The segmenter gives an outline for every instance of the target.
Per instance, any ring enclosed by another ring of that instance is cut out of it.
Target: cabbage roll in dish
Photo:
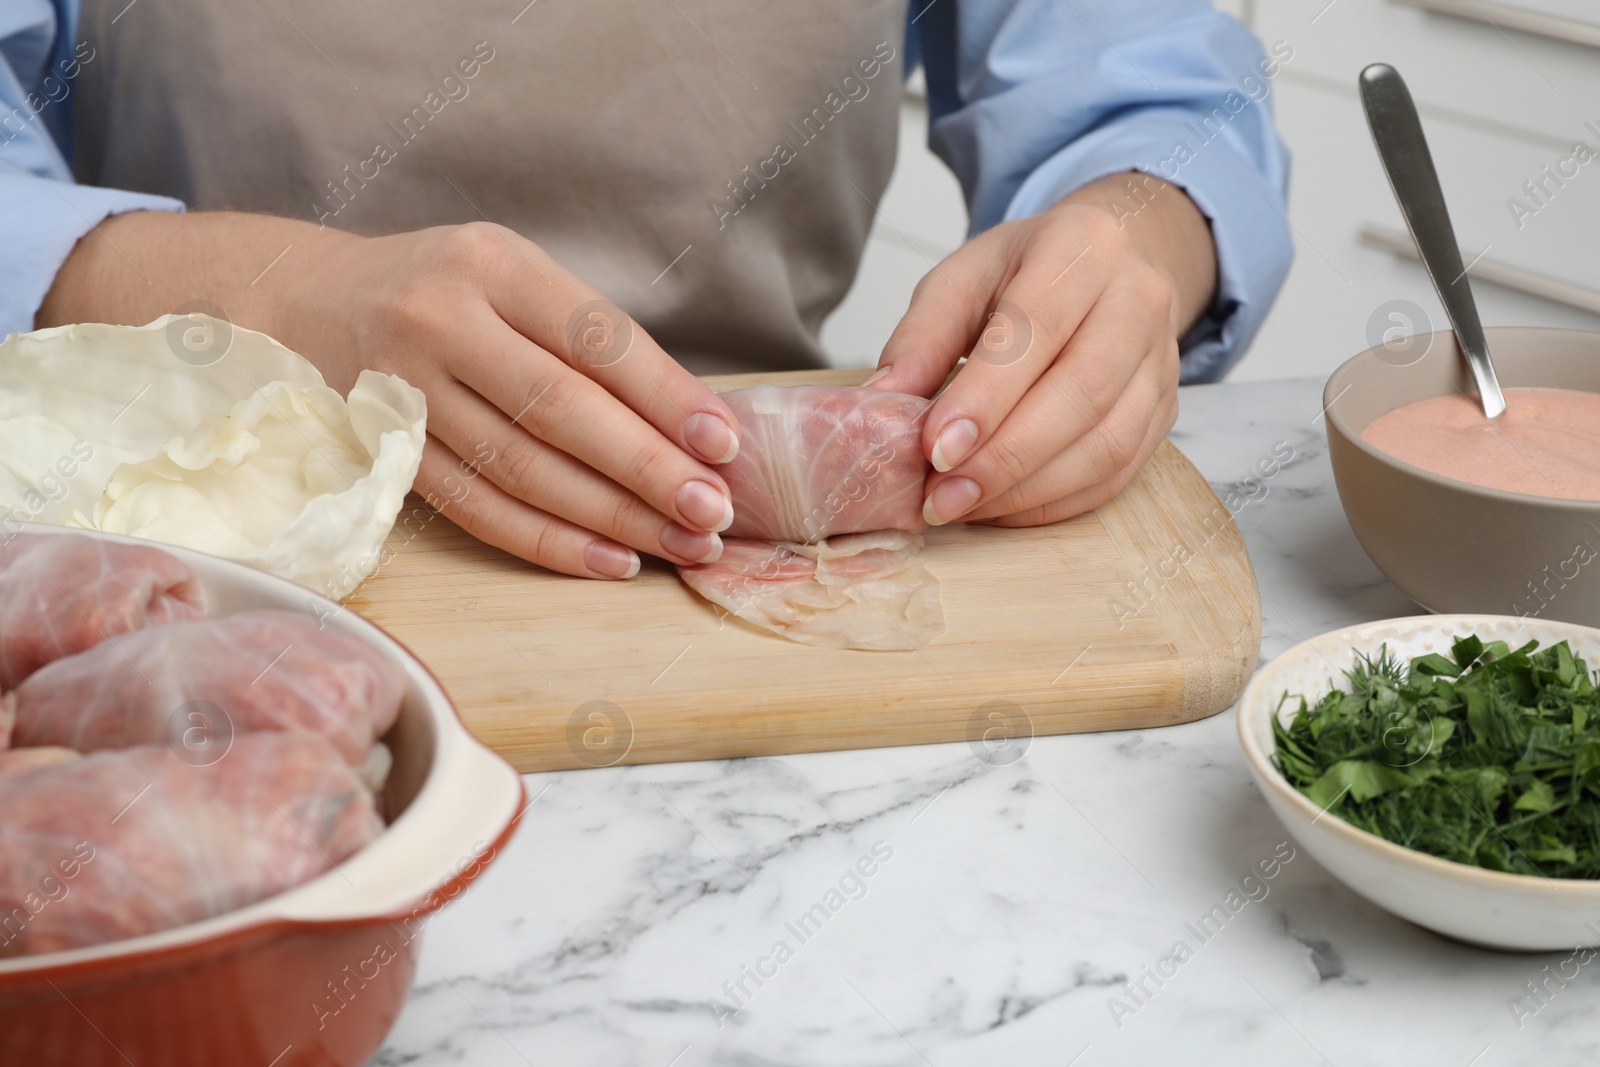
[[[222,760],[201,768],[181,761],[162,745],[97,754],[0,777],[0,957],[66,950],[141,935],[217,916],[280,893],[330,870],[383,831],[371,794],[326,739],[297,732],[257,734],[238,738]]]
[[[43,767],[81,758],[81,754],[73,750],[61,747],[49,746],[20,748],[0,751],[0,775],[17,774]]]
[[[178,558],[157,548],[127,544],[75,534],[0,534],[0,690],[12,689],[45,664],[88,648],[109,637],[168,622],[202,618],[205,614],[205,596],[191,569]]]
[[[147,744],[182,745],[189,730],[232,735],[301,728],[329,740],[349,765],[361,767],[371,760],[375,742],[395,723],[404,693],[403,671],[358,638],[320,626],[315,617],[291,612],[258,609],[211,620],[172,623],[124,634],[42,668],[5,698],[0,717],[14,716],[13,743],[19,746],[62,746],[85,752]]]

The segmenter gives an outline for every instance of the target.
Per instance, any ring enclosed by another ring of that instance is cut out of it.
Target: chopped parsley
[[[1600,691],[1586,664],[1564,641],[1541,650],[1535,640],[1517,649],[1469,635],[1454,642],[1450,658],[1435,653],[1415,658],[1405,667],[1383,646],[1375,658],[1359,655],[1342,688],[1332,690],[1311,706],[1302,695],[1299,711],[1287,728],[1275,717],[1276,763],[1289,781],[1320,808],[1386,840],[1444,859],[1498,871],[1566,878],[1600,878]]]

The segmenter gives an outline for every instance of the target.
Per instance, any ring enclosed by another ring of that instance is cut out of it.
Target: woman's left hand
[[[928,480],[924,517],[934,526],[959,519],[1017,527],[1049,523],[1092,509],[1115,495],[1134,477],[1176,421],[1179,368],[1178,340],[1211,301],[1216,279],[1215,252],[1206,220],[1182,191],[1151,176],[1123,174],[1089,184],[1040,215],[997,225],[954,252],[919,282],[907,312],[886,345],[872,386],[931,397],[963,355],[969,358],[929,411],[922,448],[936,469]],[[1130,196],[1130,180],[1144,190]]]

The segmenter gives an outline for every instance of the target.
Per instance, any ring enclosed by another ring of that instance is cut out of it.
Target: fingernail
[[[941,482],[926,499],[923,508],[923,518],[931,526],[943,525],[960,517],[976,504],[981,494],[980,486],[974,480],[963,477],[955,477]]]
[[[675,523],[670,523],[664,527],[660,536],[662,546],[670,553],[696,563],[710,563],[720,558],[724,545],[717,534],[691,531]]]
[[[715,415],[702,412],[691,415],[685,424],[685,440],[693,451],[704,461],[715,464],[730,462],[738,453],[739,445],[738,436],[725,420]]]
[[[862,386],[869,386],[886,378],[892,373],[893,365],[887,365],[879,368],[862,382]]]
[[[674,499],[680,514],[693,525],[709,531],[719,532],[728,528],[732,523],[734,515],[731,499],[714,485],[698,480],[692,480],[685,483],[677,492]]]
[[[585,550],[584,564],[593,572],[618,579],[633,578],[640,570],[640,558],[635,552],[623,546],[608,541],[594,541]]]
[[[977,441],[978,427],[971,419],[961,418],[950,423],[938,434],[933,447],[931,459],[935,470],[946,473],[967,458]]]

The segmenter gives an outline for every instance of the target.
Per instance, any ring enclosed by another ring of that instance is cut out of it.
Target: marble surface
[[[1156,730],[1035,738],[1013,763],[985,763],[963,744],[529,775],[531,806],[513,842],[474,886],[429,925],[414,994],[374,1065],[606,1065],[650,1067],[957,1067],[984,1064],[1096,1067],[1109,1064],[1436,1065],[1440,1067],[1594,1063],[1600,1054],[1600,964],[1511,1007],[1566,957],[1494,954],[1452,943],[1394,918],[1345,889],[1288,839],[1249,778],[1230,711],[1202,722]],[[1265,658],[1329,628],[1418,610],[1369,563],[1342,517],[1326,456],[1318,382],[1306,380],[1186,388],[1174,438],[1236,510],[1262,587]],[[1293,459],[1267,479],[1257,463],[1292,448]],[[1198,921],[1236,892],[1227,923]]]

